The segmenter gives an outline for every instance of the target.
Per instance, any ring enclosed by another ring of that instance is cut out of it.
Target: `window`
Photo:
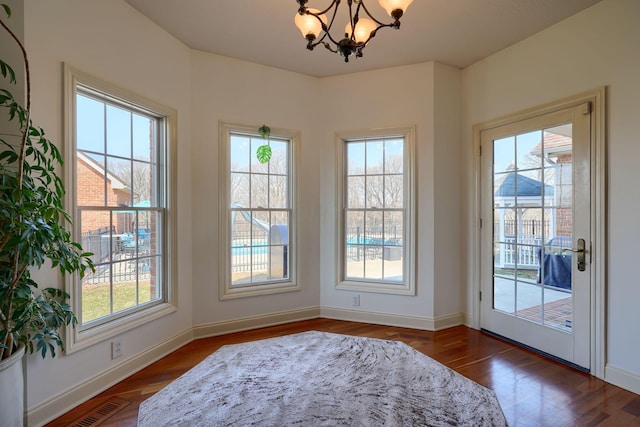
[[[221,270],[221,284],[220,295],[221,299],[299,289],[296,283],[295,238],[294,158],[295,134],[285,130],[273,130],[269,139],[263,139],[256,129],[223,123],[221,127],[221,168],[226,179],[221,179],[221,224],[220,229],[224,231],[220,250],[224,264]],[[272,152],[271,160],[263,164],[257,160],[257,149],[263,145],[270,145]]]
[[[136,319],[174,309],[169,303],[171,299],[171,273],[173,269],[168,254],[172,239],[168,212],[170,180],[168,151],[170,142],[169,132],[172,112],[134,95],[119,90],[68,68],[69,102],[71,149],[67,150],[67,164],[72,177],[69,194],[75,212],[74,219],[75,240],[81,243],[85,251],[93,253],[92,258],[97,270],[81,279],[77,278],[72,289],[74,307],[79,323],[74,341],[80,341],[81,336],[94,336],[96,330],[101,330],[100,336],[111,335],[134,326]]]
[[[414,280],[412,271],[414,267],[413,230],[414,217],[413,212],[413,128],[395,129],[368,135],[341,135],[338,140],[340,171],[339,184],[340,210],[339,221],[340,235],[338,252],[340,257],[338,288],[389,293],[414,294]]]

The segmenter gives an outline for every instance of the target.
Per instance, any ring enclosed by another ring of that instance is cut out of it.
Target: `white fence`
[[[496,266],[503,268],[512,268],[516,265],[520,268],[529,269],[539,268],[539,259],[538,255],[542,243],[542,239],[538,237],[530,237],[524,236],[519,238],[517,242],[515,238],[509,237],[504,237],[504,242],[498,243],[499,246],[498,253],[496,253]]]

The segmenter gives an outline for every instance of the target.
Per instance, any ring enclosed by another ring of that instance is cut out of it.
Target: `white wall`
[[[434,201],[425,208],[434,210],[434,236],[435,246],[433,251],[434,277],[435,288],[433,297],[434,315],[436,319],[464,312],[465,290],[463,282],[463,247],[461,243],[464,236],[461,231],[465,213],[462,208],[463,195],[460,190],[463,182],[463,165],[461,156],[462,126],[461,70],[440,64],[435,64],[433,121],[434,127],[434,148],[433,175]]]
[[[634,213],[640,210],[635,184],[640,178],[634,159],[640,158],[637,99],[639,94],[640,55],[636,52],[640,34],[634,19],[640,15],[640,2],[633,0],[608,0],[464,70],[428,63],[321,79],[190,50],[121,1],[58,0],[54,2],[25,1],[25,35],[33,66],[34,118],[62,147],[62,61],[89,73],[178,110],[178,142],[179,312],[124,334],[125,359],[111,361],[108,341],[55,360],[28,357],[27,407],[35,414],[66,392],[184,332],[194,326],[205,330],[241,319],[256,319],[318,306],[343,316],[427,327],[459,322],[464,306],[464,266],[469,260],[471,214],[471,124],[603,85],[610,86],[609,196],[608,349],[609,372],[632,378],[640,375],[640,343],[632,332],[640,319],[635,306],[640,297],[634,270],[634,242],[640,238],[640,228],[633,226]],[[301,291],[223,301],[218,300],[218,124],[219,120],[292,129],[301,131],[300,194]],[[352,292],[335,290],[335,132],[403,125],[416,125],[417,217],[417,296],[361,293],[361,305],[356,311],[350,305]],[[55,273],[43,272],[44,280],[62,287],[62,281]]]
[[[315,132],[316,118],[320,109],[317,103],[318,94],[317,79],[290,72],[193,50],[191,64],[191,82],[193,89],[191,115],[193,146],[191,162],[193,201],[192,226],[194,231],[193,252],[193,291],[194,295],[193,324],[204,331],[216,332],[225,329],[225,322],[245,318],[261,317],[311,307],[318,311],[319,299],[319,229],[320,214],[318,193],[320,168],[318,161],[321,151]],[[256,131],[262,124],[301,132],[299,167],[299,279],[301,290],[297,291],[219,301],[219,260],[218,241],[219,235],[218,124],[220,120],[240,124],[255,125]]]
[[[464,310],[461,298],[462,283],[459,264],[460,240],[458,235],[460,212],[459,178],[461,165],[459,155],[460,137],[460,70],[433,63],[414,65],[346,75],[322,79],[321,86],[325,125],[320,131],[319,138],[323,144],[321,193],[322,197],[321,236],[322,294],[321,305],[325,314],[335,317],[400,324],[408,326],[431,327],[442,316],[457,315]],[[356,292],[335,289],[337,275],[335,261],[336,239],[336,132],[403,126],[416,126],[416,159],[417,215],[416,296],[405,296],[360,292],[360,307],[351,307],[351,298]]]
[[[25,40],[31,58],[33,97],[33,118],[35,123],[46,129],[49,137],[64,149],[62,106],[62,61],[80,70],[178,110],[178,176],[177,183],[179,211],[178,216],[178,252],[179,308],[177,312],[122,335],[124,356],[112,361],[110,357],[110,342],[104,342],[69,355],[43,360],[37,355],[28,356],[26,406],[32,414],[29,424],[37,424],[50,414],[47,403],[62,393],[70,392],[118,365],[191,328],[191,197],[190,74],[190,50],[153,24],[125,3],[112,1],[57,0],[57,1],[25,1]],[[38,275],[43,284],[64,287],[63,282],[56,272],[42,271]]]
[[[640,25],[640,2],[636,0],[605,0],[588,9],[542,32],[485,59],[463,71],[463,100],[465,107],[464,138],[468,142],[463,152],[465,157],[467,210],[471,209],[472,164],[471,125],[541,104],[546,103],[602,86],[608,86],[608,202],[607,206],[608,224],[607,319],[607,356],[606,379],[640,393],[640,341],[637,334],[637,326],[640,322],[640,288],[637,271],[637,243],[640,239],[640,228],[637,224],[637,214],[640,210],[638,158],[640,160],[640,103]],[[470,236],[472,218],[467,218],[466,236]],[[465,246],[471,248],[471,240]]]

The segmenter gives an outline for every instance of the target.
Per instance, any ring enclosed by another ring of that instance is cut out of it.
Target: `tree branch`
[[[26,105],[25,114],[23,119],[19,117],[22,133],[19,153],[17,177],[18,181],[17,189],[18,193],[18,199],[22,200],[22,188],[24,180],[24,164],[26,157],[26,149],[28,136],[30,125],[31,93],[31,85],[29,63],[26,49],[15,33],[10,29],[4,21],[0,19],[0,24],[17,44],[21,51],[25,67],[26,97]],[[16,255],[11,266],[13,277],[6,296],[8,301],[11,301],[15,287],[26,270],[26,263],[21,269],[19,262],[19,252],[16,250]],[[1,351],[0,356],[0,360],[11,355],[13,344],[13,338],[11,333],[11,329],[7,326],[7,334],[3,342],[8,348]],[[2,245],[5,246],[10,237],[10,232],[3,240]],[[11,318],[11,304],[9,304],[9,310],[7,314],[8,322]]]

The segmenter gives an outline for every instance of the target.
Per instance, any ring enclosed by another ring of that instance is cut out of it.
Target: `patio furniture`
[[[540,266],[538,270],[538,283],[543,283],[544,285],[563,289],[571,290],[571,277],[572,257],[571,253],[563,253],[561,248],[571,247],[572,240],[570,236],[558,236],[549,240],[545,246],[545,256],[541,257],[541,249],[537,248],[537,255]],[[544,279],[542,276],[542,271],[544,271]]]

